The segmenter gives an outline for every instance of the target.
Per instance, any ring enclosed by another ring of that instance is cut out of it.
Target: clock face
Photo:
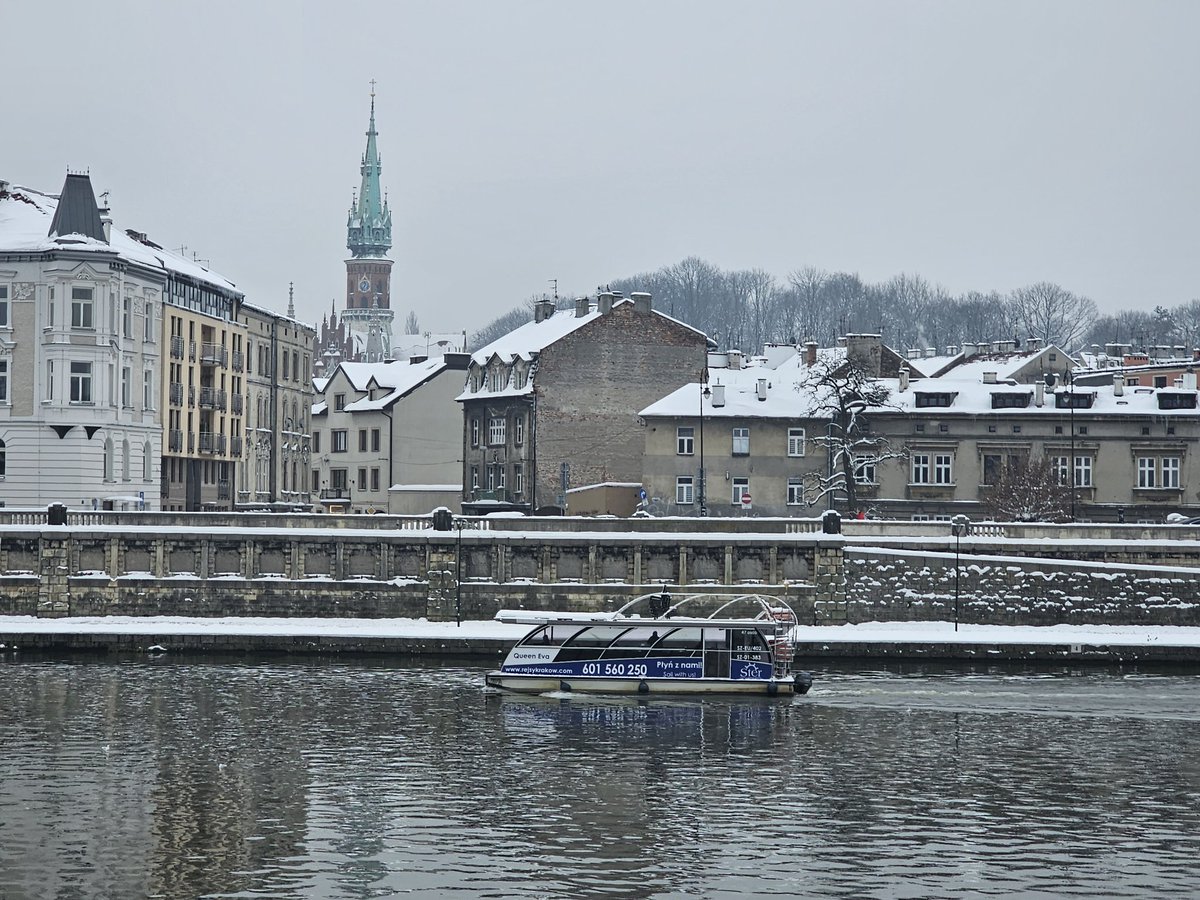
[[[360,291],[365,292],[369,291],[370,287],[369,279],[365,276],[363,276],[360,281],[359,284]]]

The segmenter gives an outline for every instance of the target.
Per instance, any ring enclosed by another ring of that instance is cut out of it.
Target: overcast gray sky
[[[167,247],[185,245],[239,285],[254,302],[282,310],[292,280],[301,317],[314,321],[344,296],[345,219],[365,141],[370,79],[375,78],[384,181],[394,213],[393,303],[399,323],[414,308],[425,331],[470,331],[557,280],[564,294],[698,255],[724,268],[761,267],[782,278],[802,264],[857,272],[867,281],[915,272],[954,291],[1012,288],[1047,279],[1096,299],[1102,311],[1175,304],[1200,296],[1197,212],[1200,207],[1200,2],[705,2],[243,2],[85,2],[7,3],[0,24],[0,178],[56,192],[66,171],[89,168],[98,190],[110,190],[117,224],[142,230]]]

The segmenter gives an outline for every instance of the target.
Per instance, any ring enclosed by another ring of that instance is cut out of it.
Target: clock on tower
[[[359,285],[359,290],[365,293],[369,291],[370,287],[370,282],[368,278],[364,275],[360,280]]]

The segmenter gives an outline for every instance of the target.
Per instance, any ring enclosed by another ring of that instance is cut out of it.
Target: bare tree
[[[1090,299],[1070,292],[1050,282],[1040,282],[1014,291],[1009,303],[1015,323],[1029,336],[1039,338],[1047,344],[1054,344],[1068,350],[1073,349],[1087,333],[1097,314],[1095,303]]]
[[[980,499],[990,517],[997,521],[1032,522],[1064,522],[1070,520],[1071,500],[1071,488],[1051,459],[1044,455],[1007,462],[988,476],[993,483],[981,490]]]
[[[416,335],[420,334],[420,329],[417,316],[415,311],[410,311],[405,322],[405,335]]]
[[[805,492],[812,506],[831,496],[834,500],[844,495],[846,508],[852,512],[858,509],[856,470],[867,464],[875,464],[886,459],[904,457],[906,452],[892,448],[884,438],[871,434],[867,413],[869,409],[890,406],[890,389],[872,376],[864,362],[856,359],[821,357],[808,369],[809,377],[796,387],[804,397],[810,417],[827,421],[827,433],[813,436],[813,442],[826,450],[830,470],[824,474],[817,472],[808,474]]]

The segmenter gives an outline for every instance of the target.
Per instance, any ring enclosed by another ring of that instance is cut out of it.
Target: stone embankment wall
[[[317,531],[304,529],[160,529],[141,527],[114,529],[0,527],[0,613],[51,617],[91,615],[141,615],[333,617],[424,617],[441,620],[490,618],[501,608],[570,611],[608,610],[667,584],[672,591],[757,592],[785,597],[808,618],[819,603],[843,606],[842,539],[817,535],[678,537],[667,535],[601,535],[458,532]]]
[[[1078,548],[1087,561],[1065,558],[1043,545],[1037,558],[1025,555],[1010,557],[975,553],[959,555],[957,591],[955,553],[918,553],[908,550],[855,547],[847,549],[844,621],[953,621],[957,594],[959,622],[1008,625],[1104,624],[1117,625],[1200,625],[1200,568],[1147,565],[1147,559],[1157,559],[1163,552],[1153,548],[1140,553],[1126,545],[1112,548],[1113,562],[1099,562],[1095,544]],[[1177,551],[1171,553],[1171,562],[1179,562]]]

